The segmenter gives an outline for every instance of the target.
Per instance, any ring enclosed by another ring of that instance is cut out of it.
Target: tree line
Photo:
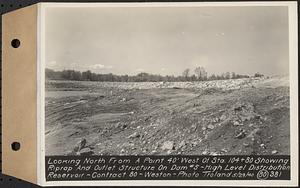
[[[45,69],[45,75],[46,79],[51,80],[63,80],[86,81],[91,81],[124,82],[159,82],[163,81],[168,82],[174,82],[197,81],[218,80],[248,78],[251,76],[238,74],[234,72],[226,72],[219,75],[213,74],[208,77],[207,71],[202,67],[197,67],[193,72],[189,69],[185,69],[180,76],[167,75],[165,76],[147,73],[143,72],[136,75],[116,75],[111,73],[105,74],[100,74],[94,73],[89,70],[81,72],[79,71],[71,70],[55,71],[51,69]],[[255,73],[254,77],[262,77],[263,75],[259,73]]]

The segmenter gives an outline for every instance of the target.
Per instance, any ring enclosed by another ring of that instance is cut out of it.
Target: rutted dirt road
[[[272,78],[257,78],[234,80],[186,83],[113,83],[91,82],[51,81],[46,83],[46,155],[144,155],[149,154],[153,155],[174,154],[194,155],[265,154],[289,154],[290,150],[289,145],[290,134],[289,123],[289,86],[288,77],[276,77]]]

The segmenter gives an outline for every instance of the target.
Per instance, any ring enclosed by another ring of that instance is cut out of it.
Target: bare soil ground
[[[290,141],[289,86],[288,77],[274,77],[272,78],[265,78],[202,82],[188,83],[112,83],[92,82],[48,81],[46,85],[46,119],[45,123],[46,155],[163,155],[167,154],[174,155],[180,154],[185,155],[205,155],[274,154],[290,154]]]

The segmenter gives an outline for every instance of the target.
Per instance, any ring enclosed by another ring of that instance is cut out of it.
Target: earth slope
[[[289,84],[288,77],[273,77],[271,78],[255,78],[232,80],[200,82],[181,82],[129,83],[50,81],[46,82],[46,130],[45,134],[46,140],[46,155],[163,155],[167,154],[198,155],[246,155],[289,154],[290,150],[289,105]]]

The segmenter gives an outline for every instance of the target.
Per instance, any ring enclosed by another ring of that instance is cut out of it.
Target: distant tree
[[[128,82],[128,77],[130,76],[126,75],[122,75],[124,76],[121,76],[121,80],[119,81],[124,82]]]
[[[63,70],[62,73],[62,78],[67,80],[71,80],[71,70]]]
[[[187,80],[188,80],[190,69],[189,70],[188,68],[184,70],[182,74],[183,77]]]
[[[225,79],[230,79],[230,72],[226,72],[225,75]]]
[[[91,73],[90,77],[90,81],[98,81],[98,75],[94,73]]]
[[[236,73],[234,72],[231,73],[231,78],[234,79],[236,79]]]
[[[212,74],[209,78],[209,80],[216,80],[217,78],[215,74]]]
[[[222,80],[226,79],[226,74],[224,73],[222,73],[220,79]]]
[[[198,79],[200,79],[202,74],[201,68],[203,67],[196,67],[194,71],[197,76]]]
[[[237,80],[239,78],[249,78],[249,76],[247,75],[243,75],[237,74],[236,76]]]
[[[87,80],[92,81],[92,74],[90,70],[87,71],[83,72],[82,73],[82,80]]]
[[[107,77],[107,81],[109,81],[114,82],[114,80],[115,82],[114,77],[112,73],[110,73],[106,75]]]
[[[169,77],[169,81],[172,82],[176,81],[176,77],[175,79],[174,75],[170,76]]]
[[[74,81],[75,80],[79,81],[83,78],[80,77],[82,76],[80,71],[75,71],[71,74],[74,74],[72,76]]]
[[[197,81],[197,78],[195,74],[194,74],[190,77],[190,81]]]
[[[212,80],[219,80],[232,78],[236,79],[241,78],[249,78],[249,75],[243,75],[237,74],[233,72],[231,74],[228,72],[218,75],[212,74],[208,79],[207,73],[203,67],[197,67],[195,70],[196,75],[190,73],[190,69],[185,69],[182,74],[182,76],[173,76],[165,75],[167,76],[157,75],[151,74],[143,72],[136,75],[128,76],[130,75],[116,75],[111,73],[105,74],[101,74],[93,73],[89,70],[83,72],[72,70],[55,71],[50,69],[45,69],[45,76],[47,80],[77,80],[94,81],[98,81],[105,82],[103,81],[114,82],[159,82],[163,81],[174,82],[188,81],[207,80],[207,79]],[[264,75],[257,73],[253,76],[260,77]]]
[[[138,73],[140,74],[136,75],[136,79],[138,79],[136,81],[140,82],[144,82],[152,80],[150,79],[150,75],[147,73],[141,72],[143,73]]]
[[[198,80],[207,80],[207,73],[204,67],[196,67],[194,71],[197,76]]]
[[[254,77],[263,77],[265,75],[258,73],[260,72],[258,72],[254,74]]]
[[[51,69],[46,68],[45,71],[45,78],[49,80],[59,80],[63,79],[62,76],[62,72],[60,71],[55,71]]]

